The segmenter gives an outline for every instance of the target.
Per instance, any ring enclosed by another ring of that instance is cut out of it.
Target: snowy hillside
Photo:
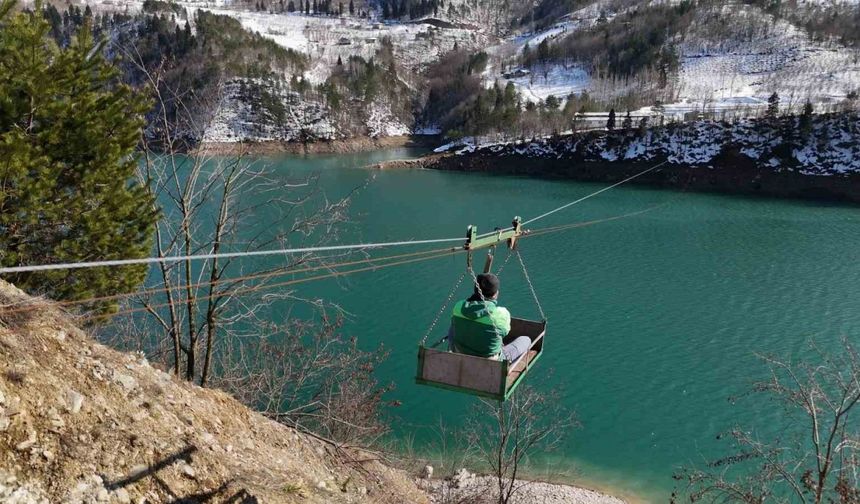
[[[409,135],[412,129],[391,113],[390,108],[379,102],[372,103],[366,114],[352,119],[359,132],[350,131],[348,125],[334,117],[323,104],[309,100],[270,81],[255,79],[236,79],[225,84],[218,111],[204,131],[202,141],[206,143],[255,142],[275,141],[298,142],[341,139],[356,136],[382,137]]]
[[[312,139],[332,139],[337,136],[336,129],[330,122],[324,109],[320,104],[303,100],[295,93],[284,90],[269,82],[250,79],[238,79],[227,83],[224,87],[221,102],[215,115],[210,124],[204,130],[203,142],[212,143],[247,141],[300,141]],[[271,96],[279,103],[285,105],[272,111],[261,103],[260,96]]]
[[[832,42],[814,42],[804,30],[783,19],[778,19],[754,6],[732,5],[721,8],[699,10],[691,29],[672,42],[678,46],[680,67],[673,83],[674,99],[665,105],[668,111],[678,113],[700,110],[736,110],[755,114],[763,108],[769,95],[776,91],[783,99],[783,107],[796,111],[809,98],[813,103],[832,104],[844,99],[850,92],[860,90],[860,51]],[[596,3],[570,14],[569,18],[540,32],[517,37],[489,49],[498,61],[486,74],[486,84],[513,82],[526,100],[536,102],[551,95],[562,99],[572,93],[579,94],[585,91],[598,96],[606,92],[607,85],[588,73],[585,65],[591,62],[574,61],[555,62],[517,71],[516,61],[527,45],[533,51],[543,41],[554,44],[573,32],[590,29],[622,12],[630,12],[634,5],[614,13],[603,10],[606,4]],[[624,83],[613,82],[606,98],[622,97],[633,89]]]
[[[844,98],[849,92],[860,89],[860,64],[858,51],[835,45],[828,47],[812,41],[806,33],[785,20],[775,20],[751,8],[732,6],[731,18],[736,22],[735,31],[730,33],[731,37],[715,36],[709,23],[728,17],[725,11],[720,17],[708,16],[698,21],[682,43],[682,67],[678,77],[680,98],[704,104],[739,103],[752,104],[747,98],[757,98],[763,101],[773,92],[792,102],[799,108],[807,98],[816,103],[833,103]],[[752,34],[741,30],[757,28]],[[744,40],[751,37],[755,40]]]
[[[642,134],[638,131],[574,135],[563,137],[503,143],[452,145],[450,151],[460,155],[476,153],[497,156],[511,155],[538,158],[610,162],[653,161],[665,159],[674,164],[712,168],[717,158],[727,152],[737,152],[758,167],[776,171],[793,171],[807,175],[833,176],[860,173],[860,118],[855,113],[829,116],[818,116],[811,125],[808,134],[802,135],[794,117],[786,119],[776,127],[765,120],[744,120],[733,123],[705,121],[651,129]]]
[[[455,43],[464,48],[480,46],[485,37],[481,33],[457,28],[442,29],[426,23],[402,24],[373,23],[355,18],[339,18],[310,16],[294,13],[275,14],[218,8],[209,10],[216,14],[227,15],[238,19],[247,30],[257,32],[283,46],[308,55],[313,66],[305,75],[312,83],[317,84],[325,81],[339,57],[344,60],[354,55],[369,59],[380,49],[382,41],[386,38],[392,42],[398,63],[408,70],[419,71],[453,48]]]
[[[699,114],[714,118],[757,117],[765,111],[770,95],[778,92],[782,112],[797,113],[808,98],[819,112],[835,112],[860,91],[860,45],[845,37],[845,23],[822,33],[820,20],[810,23],[810,15],[838,12],[839,6],[860,4],[860,0],[809,0],[798,4],[798,16],[774,15],[756,3],[723,5],[661,0],[587,0],[571,3],[560,0],[541,0],[531,8],[488,0],[450,0],[431,17],[400,15],[397,20],[381,20],[380,2],[356,2],[371,11],[365,16],[345,14],[342,7],[320,15],[288,10],[281,1],[219,0],[169,2],[150,0],[146,10],[143,0],[97,0],[91,4],[95,13],[157,13],[165,22],[194,33],[197,15],[205,10],[236,25],[235,30],[263,40],[271,52],[285,48],[292,51],[293,64],[271,68],[259,54],[234,54],[236,65],[216,82],[223,95],[204,136],[205,141],[284,141],[401,135],[438,128],[453,137],[492,133],[526,135],[568,130],[576,112],[605,113],[611,108],[676,121],[695,119]],[[564,107],[571,94],[577,99]]]

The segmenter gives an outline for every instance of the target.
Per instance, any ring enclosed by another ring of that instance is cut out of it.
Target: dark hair
[[[469,299],[471,301],[478,301],[482,299],[481,293],[484,299],[488,299],[493,297],[499,292],[500,282],[497,276],[491,273],[484,273],[477,275],[477,285],[475,286],[474,293]],[[479,294],[478,287],[480,285],[480,292]]]

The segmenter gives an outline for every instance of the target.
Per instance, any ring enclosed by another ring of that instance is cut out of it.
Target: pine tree
[[[553,95],[549,95],[546,99],[545,104],[546,108],[553,112],[558,110],[560,103],[559,99]]]
[[[537,51],[537,57],[540,62],[545,62],[549,60],[550,54],[549,44],[548,39],[544,39],[539,43]]]
[[[147,103],[128,86],[117,84],[119,71],[102,56],[103,47],[94,43],[87,21],[65,49],[58,48],[49,36],[51,25],[39,14],[24,12],[0,18],[0,98],[0,157],[3,161],[3,191],[0,195],[0,263],[4,266],[142,257],[149,255],[156,217],[152,200],[145,188],[134,182],[137,161],[133,154],[140,136]],[[80,299],[134,290],[145,279],[146,265],[115,268],[97,268],[17,274],[7,278],[22,288],[62,299]]]
[[[799,119],[799,128],[802,138],[806,139],[811,132],[812,126],[812,116],[814,111],[813,106],[808,99],[805,104],[801,115]]]
[[[779,112],[779,108],[780,100],[778,93],[774,92],[768,99],[768,105],[766,111],[766,117],[770,119],[774,119],[778,116]]]
[[[350,0],[349,3],[349,13],[352,17],[354,15],[355,11],[354,4],[354,0]]]
[[[342,60],[340,55],[339,54],[336,64],[338,66],[342,66],[343,64]]]
[[[648,124],[648,117],[642,117],[639,122],[637,131],[640,137],[644,137],[647,132]]]
[[[632,129],[632,119],[630,111],[628,110],[624,119],[622,123],[622,127],[624,131],[628,131]]]
[[[608,131],[612,131],[615,129],[616,121],[616,114],[614,108],[611,108],[609,114],[607,122],[606,127]]]
[[[856,104],[859,95],[857,90],[850,90],[846,95],[847,107],[849,111],[854,111]]]

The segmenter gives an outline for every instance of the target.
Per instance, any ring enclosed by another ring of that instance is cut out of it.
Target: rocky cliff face
[[[745,119],[732,122],[720,121],[699,121],[687,123],[674,123],[663,127],[619,129],[611,132],[590,132],[516,141],[484,142],[472,138],[435,149],[461,155],[478,154],[497,157],[512,156],[539,159],[561,159],[583,163],[615,163],[619,164],[667,160],[670,164],[704,168],[720,168],[719,158],[726,156],[735,157],[745,165],[773,172],[791,172],[803,175],[830,176],[844,176],[860,173],[860,114],[847,113],[811,116],[806,126],[798,116],[775,119]]]
[[[233,503],[426,502],[426,497],[402,472],[383,465],[359,450],[340,449],[256,414],[221,391],[198,388],[151,366],[142,355],[120,353],[95,342],[55,305],[29,297],[8,283],[0,281],[0,503],[86,503],[97,502],[142,503],[181,502]]]
[[[860,116],[854,113],[814,116],[805,128],[798,118],[789,117],[778,121],[748,120],[733,122],[702,121],[650,129],[607,132],[591,132],[506,142],[483,142],[470,139],[438,148],[437,153],[423,158],[419,163],[422,167],[447,170],[505,173],[600,182],[617,182],[659,164],[660,168],[637,178],[633,183],[694,190],[793,198],[860,202]]]

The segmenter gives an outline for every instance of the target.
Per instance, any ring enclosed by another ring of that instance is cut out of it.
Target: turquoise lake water
[[[564,402],[576,410],[583,427],[571,433],[561,450],[547,455],[545,460],[568,471],[575,466],[580,481],[653,502],[666,502],[673,487],[672,472],[680,466],[719,454],[716,434],[737,424],[766,427],[781,418],[772,404],[743,401],[732,404],[726,398],[746,390],[767,371],[755,356],[756,351],[792,357],[802,354],[811,338],[826,347],[836,347],[840,335],[855,338],[860,326],[857,291],[860,287],[860,209],[807,202],[770,200],[656,190],[628,186],[612,190],[534,224],[534,228],[605,218],[666,204],[642,215],[522,241],[521,250],[549,320],[545,356],[527,381],[541,388],[554,384],[562,389]],[[269,158],[274,177],[289,180],[311,172],[320,174],[322,187],[331,198],[341,197],[373,176],[373,180],[355,196],[350,212],[354,220],[342,242],[404,240],[464,235],[466,224],[476,224],[481,232],[508,225],[514,214],[529,218],[603,187],[595,184],[416,170],[377,171],[360,168],[371,162],[416,154],[406,149],[357,155]],[[417,344],[466,262],[460,255],[300,286],[301,293],[334,301],[352,315],[345,328],[370,349],[382,342],[392,355],[378,370],[379,380],[397,385],[388,398],[403,403],[393,410],[396,436],[414,438],[419,447],[430,443],[441,416],[454,425],[461,422],[475,398],[413,384]],[[538,318],[527,289],[514,263],[502,275],[502,301],[516,316]],[[386,255],[419,249],[397,249],[373,253]],[[258,215],[255,226],[267,226],[265,213]]]

